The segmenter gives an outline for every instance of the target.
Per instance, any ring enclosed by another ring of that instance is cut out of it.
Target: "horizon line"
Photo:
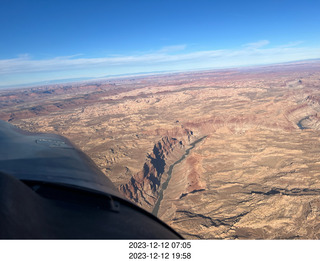
[[[210,68],[210,67],[203,68],[189,69],[158,71],[142,72],[130,73],[126,73],[109,75],[98,77],[93,76],[85,77],[68,78],[43,81],[22,84],[4,85],[0,85],[0,91],[5,91],[13,89],[24,89],[45,87],[68,84],[72,83],[75,84],[88,84],[93,83],[98,81],[109,80],[114,80],[126,78],[159,75],[167,75],[179,73],[193,73],[209,71],[220,71],[236,69],[252,69],[264,67],[279,66],[287,64],[292,64],[305,62],[320,61],[320,57],[318,58],[304,59],[282,62],[269,63],[265,63],[249,65],[242,65]]]

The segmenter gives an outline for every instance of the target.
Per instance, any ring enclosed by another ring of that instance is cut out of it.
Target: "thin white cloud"
[[[270,44],[270,41],[266,40],[261,40],[261,41],[250,43],[248,43],[244,45],[242,46],[249,49],[257,49],[267,45]]]
[[[277,47],[287,48],[291,47],[295,47],[304,43],[304,41],[293,41],[295,42],[290,42],[286,44],[279,46]]]
[[[320,58],[320,48],[310,48],[301,46],[302,42],[296,42],[274,47],[270,47],[270,42],[267,40],[260,41],[246,44],[236,49],[227,49],[187,52],[187,45],[182,45],[168,46],[156,51],[149,53],[127,56],[114,56],[95,58],[81,58],[81,54],[53,58],[40,60],[34,59],[29,54],[24,54],[12,59],[0,60],[0,85],[13,84],[18,81],[23,82],[23,77],[37,80],[37,78],[44,78],[44,74],[50,74],[51,79],[55,77],[73,77],[74,75],[97,76],[126,73],[165,70],[180,70],[204,68],[218,68],[282,62],[306,59]]]
[[[159,50],[158,52],[161,53],[169,53],[185,50],[187,47],[187,45],[183,44],[185,45],[178,45],[166,46]]]

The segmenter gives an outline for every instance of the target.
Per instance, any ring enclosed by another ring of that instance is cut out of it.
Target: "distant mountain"
[[[60,79],[44,81],[28,83],[24,84],[11,85],[1,86],[0,84],[0,89],[4,89],[11,88],[9,89],[16,88],[29,87],[33,87],[47,85],[60,84],[64,83],[77,82],[87,81],[96,80],[100,80],[112,78],[126,77],[135,76],[142,75],[140,76],[167,73],[174,72],[172,71],[154,71],[152,72],[148,72],[128,73],[122,74],[108,75],[100,77],[86,77],[72,78]]]
[[[219,70],[217,71],[232,69],[239,69],[243,70],[255,68],[262,68],[266,67],[270,68],[273,66],[278,66],[293,65],[307,63],[311,64],[312,63],[316,63],[320,61],[320,59],[308,59],[306,60],[301,60],[285,62],[280,63],[268,64],[264,64],[248,66],[239,67],[217,68],[201,68],[185,70],[171,70],[155,71],[147,72],[125,73],[121,74],[107,75],[100,77],[86,77],[70,78],[60,79],[45,81],[35,82],[24,84],[0,86],[0,89],[30,87],[45,85],[58,84],[74,82],[90,81],[99,80],[119,78],[123,77],[138,76],[143,76],[161,74],[175,73],[192,72],[198,72],[210,70]]]
[[[57,84],[73,82],[78,82],[83,81],[97,79],[94,77],[82,77],[78,78],[74,78],[60,79],[45,81],[35,82],[23,84],[13,85],[1,86],[0,84],[0,89],[14,88],[29,87],[39,86],[46,85]]]

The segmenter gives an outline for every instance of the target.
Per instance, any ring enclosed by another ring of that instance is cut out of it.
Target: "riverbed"
[[[164,191],[167,189],[169,182],[171,178],[173,168],[182,161],[183,161],[190,152],[191,150],[195,148],[195,146],[205,138],[208,136],[205,136],[197,140],[190,144],[190,146],[185,152],[182,157],[171,165],[170,165],[169,169],[167,173],[167,179],[162,185],[160,190],[158,199],[153,209],[152,214],[156,216],[158,215],[159,208],[162,200]]]

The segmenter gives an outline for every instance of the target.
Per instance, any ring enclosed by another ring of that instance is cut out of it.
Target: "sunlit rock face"
[[[127,198],[151,212],[157,207],[157,216],[163,220],[187,238],[250,239],[320,239],[320,61],[304,62],[254,68],[196,72],[119,79],[89,83],[48,86],[17,90],[4,90],[0,92],[0,118],[29,131],[58,133],[65,136],[92,158],[98,166],[114,183]]]

